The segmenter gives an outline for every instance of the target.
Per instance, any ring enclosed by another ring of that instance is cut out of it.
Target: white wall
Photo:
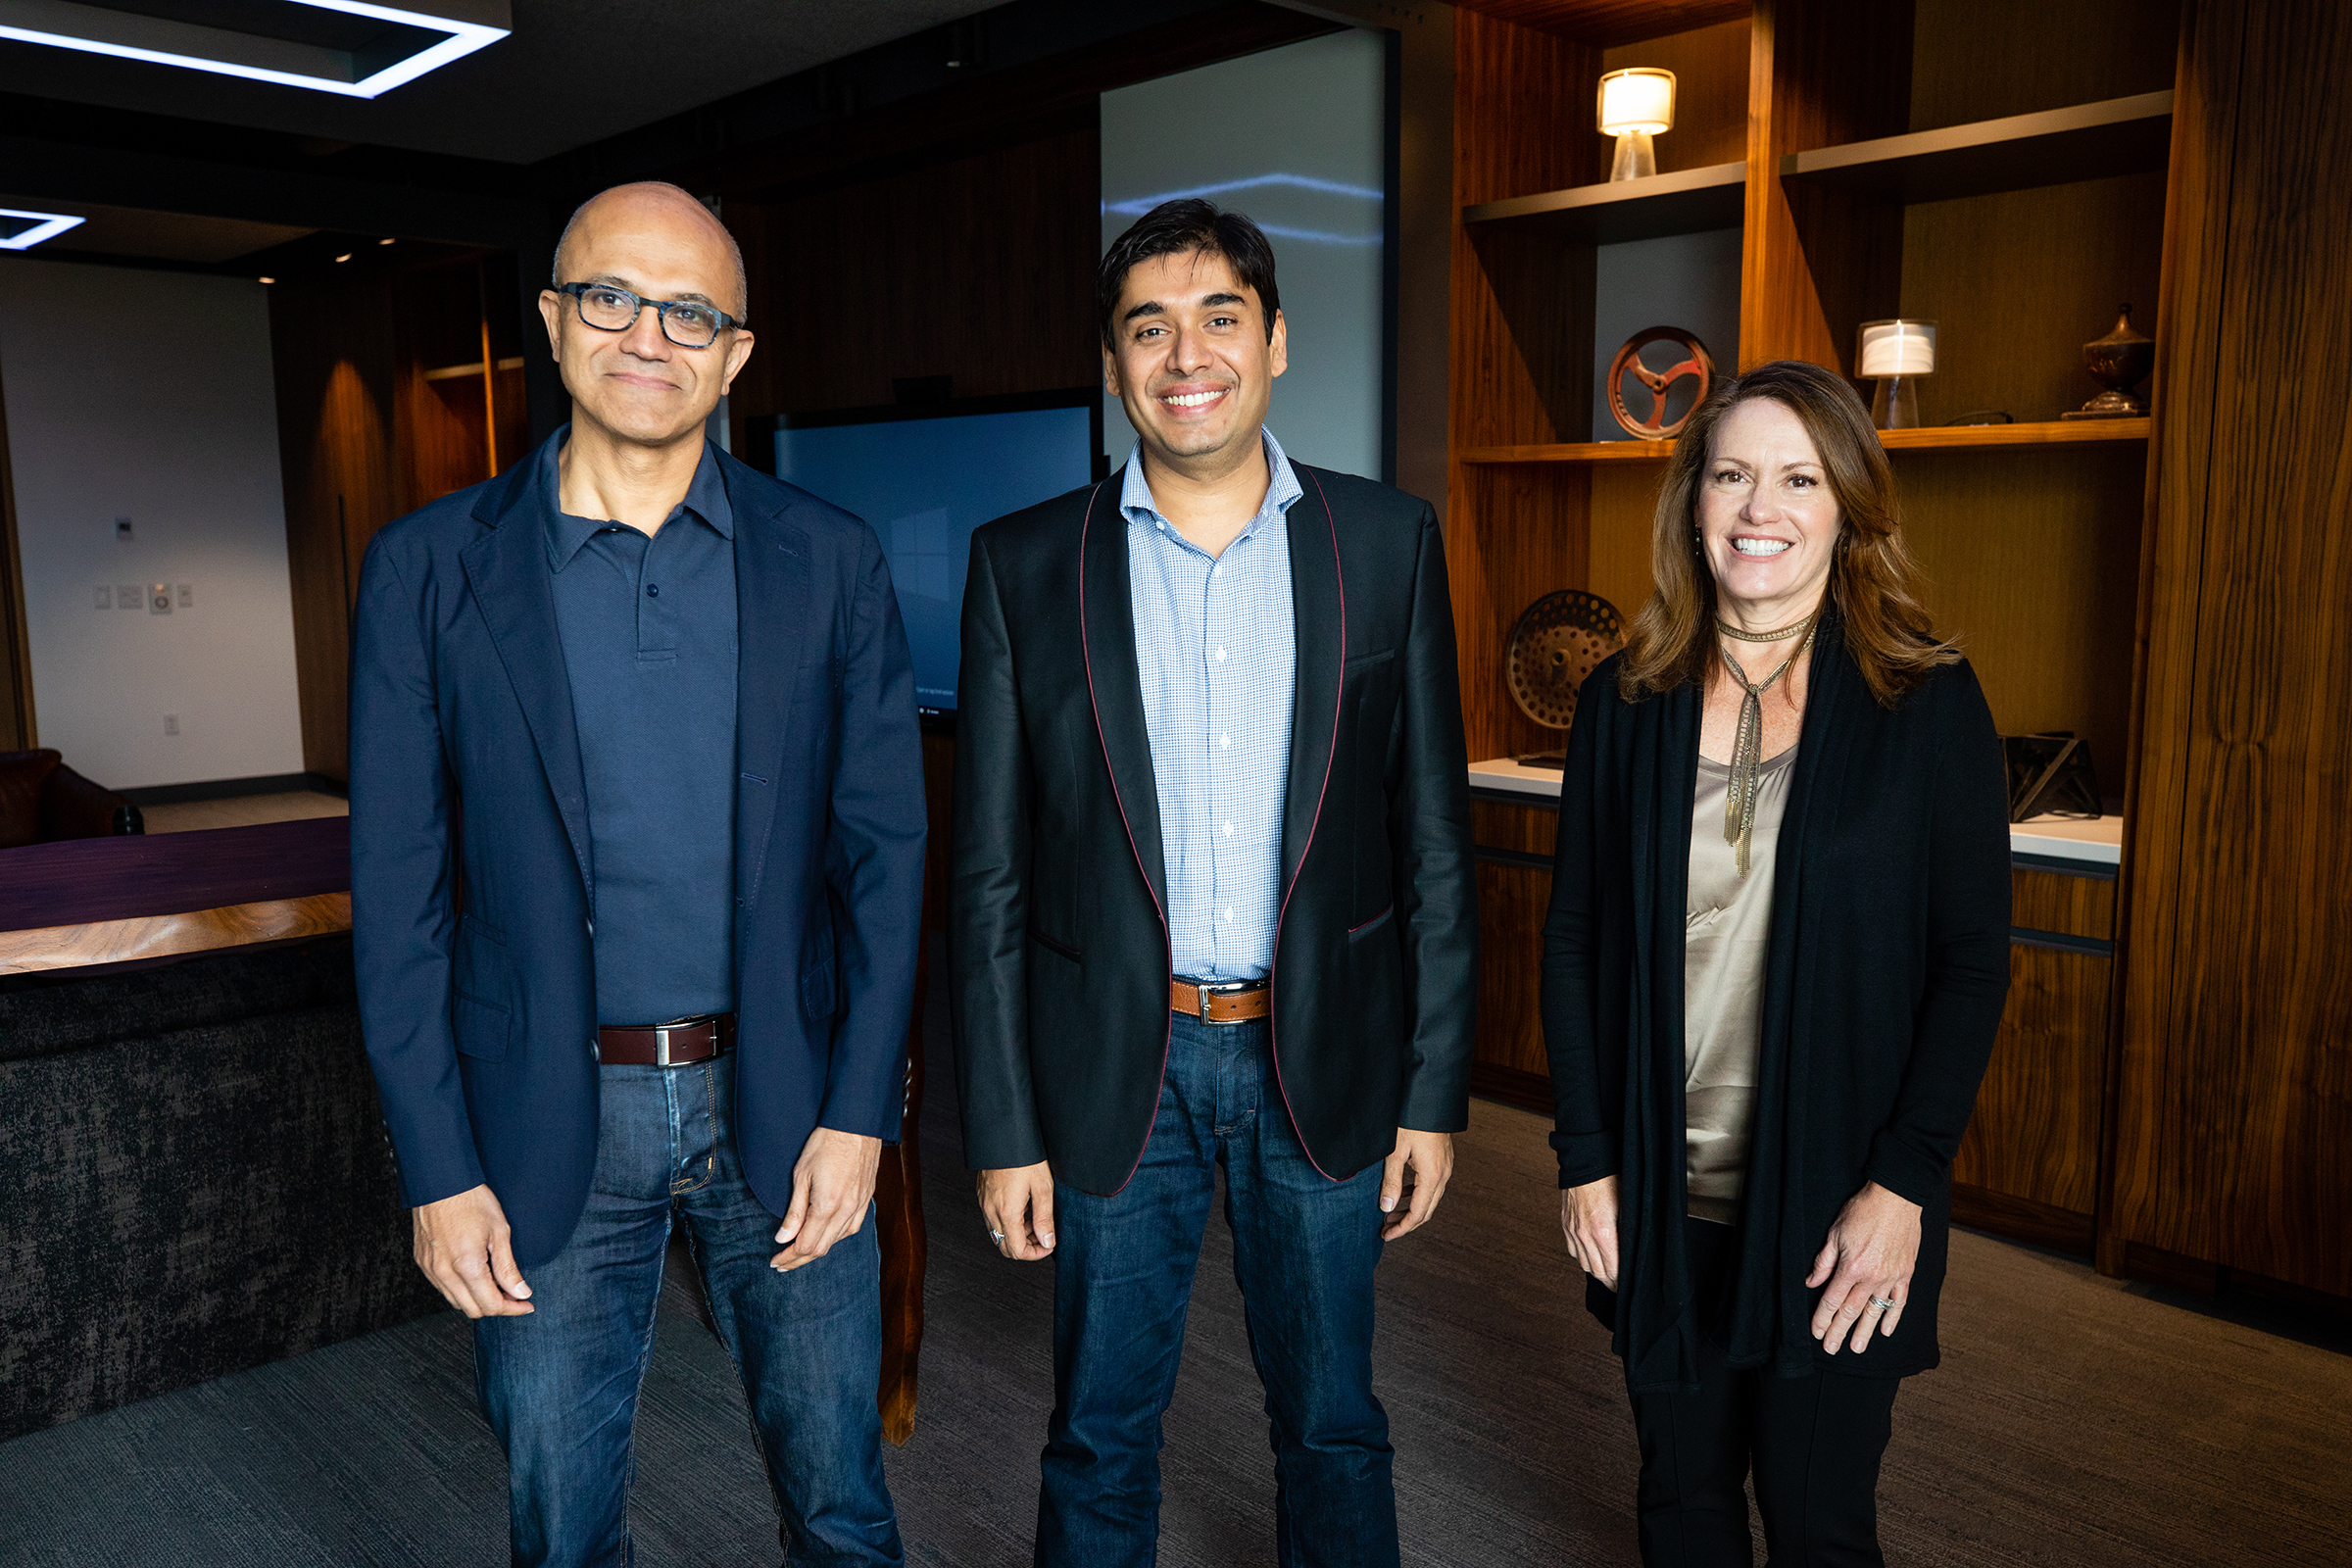
[[[266,288],[253,280],[13,259],[0,261],[0,366],[24,570],[38,741],[107,787],[122,788],[300,772],[302,750]],[[93,608],[96,587],[189,585],[193,603],[167,613]],[[118,543],[116,518],[132,518],[133,540]],[[177,717],[178,735],[166,735],[166,715]]]
[[[1289,369],[1274,385],[1267,423],[1292,457],[1319,466],[1381,478],[1385,307],[1382,290],[1387,136],[1385,122],[1386,44],[1381,35],[1357,28],[1106,92],[1100,99],[1103,248],[1157,200],[1196,194],[1250,217],[1267,231],[1276,256],[1277,286],[1287,325]],[[1105,399],[1104,443],[1113,466],[1125,461],[1135,437],[1116,399]]]

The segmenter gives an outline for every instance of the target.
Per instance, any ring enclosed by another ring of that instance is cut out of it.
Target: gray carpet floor
[[[2249,1319],[2101,1278],[2079,1263],[1961,1233],[1943,1306],[1945,1365],[1905,1386],[1882,1488],[1883,1532],[1891,1564],[2345,1564],[2352,1553],[2352,1340],[2308,1318]],[[472,1404],[466,1325],[450,1313],[0,1445],[0,1563],[54,1568],[494,1564],[505,1560],[505,1465]],[[1379,1389],[1392,1416],[1405,1560],[1418,1565],[1625,1565],[1637,1560],[1631,1506],[1636,1459],[1621,1376],[1563,1258],[1544,1126],[1527,1112],[1479,1102],[1439,1219],[1390,1250],[1380,1269]],[[1029,1561],[1039,1446],[1050,1401],[1051,1274],[997,1258],[972,1208],[948,1095],[935,1093],[923,1121],[931,1250],[917,1432],[886,1460],[911,1562],[1004,1568]],[[777,1562],[776,1527],[732,1366],[673,1287],[643,1394],[632,1521],[647,1568]],[[1166,1428],[1162,1562],[1180,1568],[1271,1563],[1271,1457],[1221,1221],[1213,1221],[1198,1284],[1182,1381]]]

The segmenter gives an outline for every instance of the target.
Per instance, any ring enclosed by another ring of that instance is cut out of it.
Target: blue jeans
[[[1381,1568],[1399,1559],[1386,1413],[1370,1390],[1374,1270],[1381,1253],[1378,1164],[1336,1182],[1316,1171],[1297,1138],[1275,1083],[1266,1022],[1215,1026],[1175,1014],[1160,1100],[1140,1167],[1122,1191],[1104,1198],[1055,1183],[1055,1402],[1044,1454],[1035,1561],[1050,1568],[1140,1568],[1156,1560],[1161,1422],[1176,1383],[1191,1289],[1220,1163],[1226,1168],[1227,1213],[1253,1358],[1264,1388],[1276,1467],[1277,1561],[1286,1567]]]
[[[535,1313],[477,1320],[474,1339],[477,1396],[509,1455],[514,1564],[626,1565],[632,1560],[625,1503],[632,1473],[631,1437],[639,1388],[650,1356],[672,1216],[683,1214],[719,1334],[739,1369],[793,1564],[902,1564],[903,1552],[882,1468],[876,1396],[880,1351],[879,1257],[873,1219],[820,1259],[785,1275],[768,1267],[779,1220],[750,1192],[734,1149],[731,1057],[685,1067],[603,1065],[597,1159],[584,1213],[559,1256],[527,1271]],[[691,1475],[663,1477],[664,1486],[696,1485]]]

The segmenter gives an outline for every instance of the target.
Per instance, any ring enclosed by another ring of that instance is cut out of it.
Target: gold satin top
[[[1794,747],[1760,763],[1752,820],[1749,871],[1740,875],[1737,847],[1724,836],[1731,768],[1701,757],[1697,760],[1686,910],[1685,1030],[1686,1166],[1689,1215],[1722,1223],[1738,1223],[1743,1190],[1760,1051],[1760,1004],[1769,937],[1778,834],[1785,811],[1796,755]]]

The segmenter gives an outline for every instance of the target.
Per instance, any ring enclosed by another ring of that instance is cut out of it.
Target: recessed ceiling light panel
[[[507,36],[511,29],[511,0],[434,0],[432,13],[351,0],[233,0],[213,10],[235,14],[237,28],[205,25],[79,0],[0,0],[0,39],[45,45],[362,98],[373,98]],[[316,41],[317,27],[305,24],[320,12],[350,20],[334,44]]]
[[[83,223],[86,219],[76,216],[0,208],[0,250],[24,251]]]

